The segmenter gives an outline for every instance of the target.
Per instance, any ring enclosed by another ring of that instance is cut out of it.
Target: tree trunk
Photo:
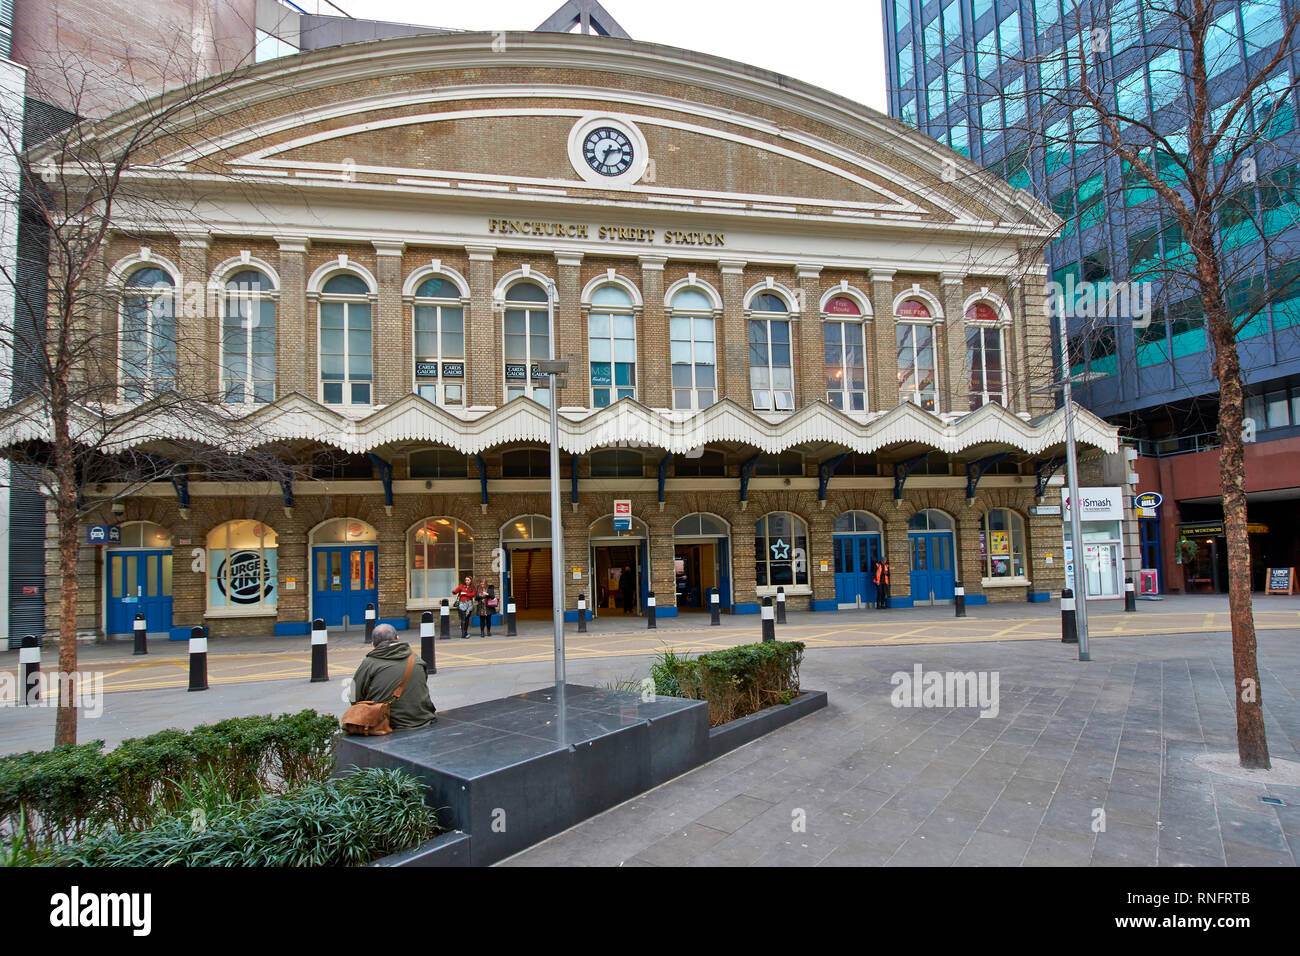
[[[1220,465],[1225,534],[1228,552],[1228,576],[1239,759],[1244,768],[1270,769],[1270,761],[1262,712],[1262,698],[1256,654],[1256,634],[1253,620],[1243,438],[1244,392],[1233,324],[1215,284],[1215,291],[1206,297],[1206,318],[1214,349],[1214,374],[1220,387],[1218,435],[1220,442]]]
[[[64,486],[58,489],[57,510],[59,546],[60,592],[59,651],[60,695],[56,723],[55,745],[75,744],[77,739],[77,709],[74,697],[78,662],[77,633],[77,605],[79,585],[79,531],[76,503],[76,487]]]

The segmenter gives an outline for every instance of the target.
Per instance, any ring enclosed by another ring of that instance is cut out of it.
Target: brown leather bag
[[[360,701],[350,706],[341,719],[341,727],[346,734],[363,736],[384,735],[392,733],[390,722],[390,710],[392,702],[400,698],[413,671],[416,654],[413,647],[408,657],[403,678],[390,701],[379,703],[372,701]]]

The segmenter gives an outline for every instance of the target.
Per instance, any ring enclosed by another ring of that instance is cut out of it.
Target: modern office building
[[[1082,282],[1150,282],[1154,308],[1148,325],[1121,318],[1070,318],[1072,369],[1095,376],[1075,392],[1077,400],[1114,425],[1139,450],[1137,490],[1161,493],[1164,503],[1141,517],[1139,537],[1129,550],[1130,561],[1160,571],[1161,588],[1224,591],[1227,585],[1217,454],[1217,390],[1199,302],[1191,291],[1160,280],[1160,262],[1174,262],[1188,250],[1177,223],[1161,218],[1155,193],[1100,147],[1089,109],[1054,115],[1052,91],[1067,83],[1079,67],[1061,56],[1067,41],[1077,61],[1080,36],[1105,52],[1092,58],[1102,87],[1126,116],[1146,117],[1175,144],[1185,135],[1187,63],[1164,43],[1172,24],[1159,13],[1170,5],[1114,0],[883,0],[890,113],[1047,203],[1067,224],[1048,250],[1051,277],[1068,290]],[[1267,567],[1300,565],[1296,516],[1300,492],[1300,285],[1300,249],[1291,238],[1299,208],[1293,80],[1300,65],[1293,51],[1257,91],[1243,127],[1267,146],[1254,152],[1259,178],[1239,189],[1219,228],[1224,249],[1259,262],[1228,290],[1232,305],[1246,316],[1257,288],[1294,290],[1247,323],[1238,337],[1255,440],[1247,448],[1247,480],[1254,586],[1261,589]],[[1275,54],[1287,20],[1297,12],[1292,0],[1237,0],[1218,4],[1207,57],[1214,114]]]
[[[606,35],[454,33],[400,37],[310,51],[249,66],[204,96],[195,122],[147,157],[138,181],[192,196],[186,215],[133,231],[130,207],[98,267],[115,304],[96,320],[118,337],[104,369],[126,414],[143,398],[179,386],[235,418],[234,439],[197,420],[167,424],[165,437],[140,415],[131,447],[165,457],[183,442],[273,452],[297,470],[284,484],[216,479],[199,468],[116,499],[108,481],[83,537],[79,630],[121,635],[139,611],[156,633],[209,624],[213,634],[304,634],[311,619],[358,623],[368,602],[383,620],[407,627],[465,576],[490,580],[525,613],[549,614],[553,540],[562,533],[567,609],[583,594],[598,614],[611,609],[621,568],[633,568],[641,607],[653,590],[660,615],[705,609],[710,591],[729,612],[752,613],[781,586],[795,609],[831,610],[872,605],[871,560],[889,557],[894,608],[949,600],[960,578],[969,602],[1044,600],[1064,584],[1060,505],[1063,414],[1039,388],[1050,376],[1041,248],[1060,223],[1044,206],[888,117],[800,81],[703,54]],[[1102,458],[1118,451],[1117,428],[1080,409],[1079,435],[1091,485],[1103,484]],[[549,404],[558,404],[564,505],[561,532],[549,521]],[[21,408],[0,423],[0,445],[41,439],[41,421]],[[536,369],[553,340],[570,371],[556,395]],[[102,130],[127,128],[152,108],[147,101],[105,120]],[[181,291],[196,280],[208,293],[195,308],[178,308]],[[51,629],[59,612],[52,582],[47,608]]]

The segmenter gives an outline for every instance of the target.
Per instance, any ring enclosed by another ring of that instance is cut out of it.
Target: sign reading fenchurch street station
[[[594,238],[602,241],[623,242],[655,243],[657,238],[663,245],[679,245],[725,247],[725,234],[717,232],[686,231],[671,229],[661,231],[653,228],[603,225],[593,227],[586,224],[565,223],[512,219],[489,219],[489,233],[501,235],[523,235],[537,237],[587,239]]]

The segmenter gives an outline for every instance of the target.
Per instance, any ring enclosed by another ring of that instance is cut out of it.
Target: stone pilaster
[[[970,407],[969,389],[970,373],[967,365],[964,312],[964,280],[962,275],[945,273],[941,277],[941,302],[945,316],[944,339],[944,353],[945,361],[941,373],[941,411],[962,414],[968,412]],[[936,345],[940,331],[936,328]]]
[[[809,539],[808,571],[809,581],[813,591],[811,601],[834,601],[835,595],[833,524],[837,513],[828,502],[826,508],[810,510],[808,519]],[[820,565],[821,560],[827,560],[827,570],[823,572]]]
[[[984,572],[979,550],[979,531],[984,512],[982,508],[975,505],[968,505],[956,510],[956,529],[954,537],[954,556],[956,581],[962,582],[967,596],[984,594],[984,590],[981,583]]]
[[[869,369],[869,394],[870,406],[873,411],[884,411],[892,408],[898,404],[898,394],[896,324],[893,310],[894,288],[894,272],[889,270],[871,270],[869,288],[873,314],[870,330],[874,363]]]
[[[1058,593],[1065,587],[1065,563],[1061,516],[1038,516],[1030,514],[1026,519],[1027,530],[1028,574],[1031,582],[1030,591]],[[1046,500],[1059,500],[1059,488],[1051,488],[1052,495]],[[1050,553],[1053,562],[1047,564],[1047,557]]]
[[[729,397],[744,407],[752,407],[749,384],[749,353],[747,324],[744,313],[744,260],[720,260],[719,265],[722,275],[723,316],[716,325],[719,386],[721,396]],[[751,573],[749,580],[750,596],[744,600],[753,600],[753,579]],[[749,564],[752,571],[752,555]]]
[[[800,310],[795,327],[798,341],[796,345],[795,364],[797,394],[796,409],[820,400],[825,400],[825,351],[820,309],[819,278],[822,269],[820,265],[801,264],[796,269],[798,302],[795,307]]]
[[[204,233],[179,237],[179,266],[181,274],[175,300],[175,318],[177,385],[182,394],[202,400],[214,400],[219,393],[220,323],[218,301],[208,295],[210,237]]]
[[[638,259],[641,267],[640,286],[644,303],[637,341],[638,353],[638,394],[642,402],[651,408],[671,408],[671,365],[669,325],[664,303],[664,265],[667,258],[659,256],[643,256]]]
[[[580,301],[582,287],[580,273],[582,253],[556,253],[557,268],[555,317],[556,357],[568,360],[567,387],[561,390],[558,407],[590,407],[590,397],[586,311]]]
[[[309,600],[312,586],[311,571],[307,564],[307,533],[302,521],[295,515],[282,517],[276,521],[277,537],[277,570],[278,578],[277,621],[285,623],[301,623],[309,620]],[[294,579],[294,586],[291,591],[286,584],[290,578]]]
[[[907,522],[913,511],[902,502],[892,502],[882,517],[885,525],[885,548],[890,567],[890,598],[907,597],[911,595],[910,580],[910,544]]]
[[[765,512],[751,508],[744,511],[736,510],[731,516],[732,534],[731,538],[732,558],[732,587],[734,604],[760,605],[761,601],[757,595],[754,537],[755,521]],[[726,493],[732,496],[738,495],[738,491]]]
[[[407,616],[406,607],[407,584],[406,567],[406,549],[404,545],[404,530],[396,517],[380,513],[372,516],[371,520],[378,533],[380,545],[377,550],[377,573],[378,619],[402,618]]]
[[[280,250],[278,268],[280,279],[280,295],[277,305],[277,335],[276,358],[277,381],[276,396],[280,397],[296,391],[316,400],[319,391],[315,383],[317,331],[315,317],[308,317],[306,297],[306,257],[308,241],[302,238],[277,238]]]
[[[373,242],[376,254],[377,303],[373,318],[373,357],[375,378],[372,401],[376,404],[390,404],[411,391],[413,379],[412,349],[413,327],[409,315],[403,308],[401,293],[403,281],[402,274],[404,243]]]
[[[467,406],[492,407],[500,405],[504,396],[503,365],[503,346],[499,331],[502,319],[495,310],[493,301],[495,248],[471,246],[467,248],[469,259],[470,302],[465,314],[466,330],[466,344]]]

